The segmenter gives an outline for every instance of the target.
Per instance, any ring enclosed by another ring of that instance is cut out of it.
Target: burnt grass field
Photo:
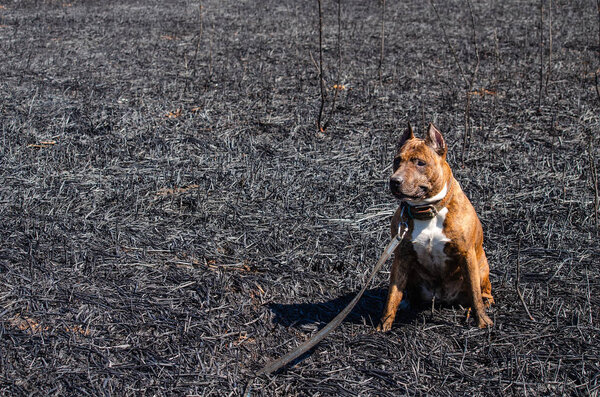
[[[384,302],[389,274],[389,262],[347,320],[298,364],[252,381],[251,395],[349,396],[446,395],[600,395],[600,287],[597,171],[600,161],[600,79],[599,15],[596,1],[481,1],[418,2],[342,0],[338,19],[338,2],[323,0],[324,133],[316,128],[321,101],[319,77],[319,15],[316,1],[0,1],[0,395],[104,396],[241,395],[255,372],[311,336],[337,314],[359,290],[389,239],[389,220],[398,203],[387,188],[397,138],[410,120],[420,135],[429,121],[437,123],[449,145],[449,163],[482,220],[496,304],[488,310],[496,326],[480,331],[461,307],[403,305],[391,333],[374,332]]]

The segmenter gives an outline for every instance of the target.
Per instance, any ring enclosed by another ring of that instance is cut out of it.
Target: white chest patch
[[[429,220],[414,220],[414,227],[412,233],[412,239],[413,247],[417,255],[419,262],[433,275],[442,275],[445,269],[446,265],[447,256],[444,251],[445,244],[450,241],[443,232],[443,227],[444,221],[448,212],[448,208],[443,208],[435,217]]]

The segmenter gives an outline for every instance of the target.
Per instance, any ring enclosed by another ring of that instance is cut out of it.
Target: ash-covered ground
[[[599,19],[595,1],[482,1],[420,2],[386,1],[383,15],[384,51],[381,63],[382,2],[341,1],[338,38],[338,2],[323,0],[323,57],[328,127],[323,134],[315,128],[320,105],[318,1],[0,1],[0,395],[94,395],[240,395],[256,370],[304,341],[340,311],[361,286],[389,238],[389,221],[397,203],[386,188],[396,141],[409,120],[420,130],[431,120],[443,131],[450,147],[449,163],[482,218],[496,304],[488,311],[496,325],[488,330],[477,329],[461,307],[404,306],[391,333],[374,332],[387,290],[389,263],[349,318],[300,363],[253,382],[252,395],[348,396],[445,395],[598,395],[600,390],[600,284],[597,193],[600,137],[600,72]]]

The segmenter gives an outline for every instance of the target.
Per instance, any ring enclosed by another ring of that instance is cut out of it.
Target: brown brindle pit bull
[[[494,324],[483,309],[493,303],[487,258],[483,249],[483,231],[475,210],[455,179],[446,160],[447,147],[441,132],[431,123],[425,140],[415,138],[410,125],[400,140],[390,182],[392,193],[402,201],[393,218],[391,228],[393,237],[397,232],[400,221],[408,223],[407,235],[395,251],[386,306],[377,329],[383,332],[391,329],[399,305],[407,288],[415,295],[427,300],[437,299],[450,304],[461,304],[472,308],[479,327],[483,328]],[[483,297],[488,301],[484,306]]]

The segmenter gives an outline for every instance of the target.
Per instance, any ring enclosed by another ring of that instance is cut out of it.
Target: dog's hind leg
[[[481,282],[480,280],[481,292],[482,298],[484,298],[484,304],[487,309],[490,305],[494,303],[494,299],[491,292],[492,286],[489,277],[489,267],[488,263],[487,258],[484,252],[483,253],[482,262],[480,266],[480,272]]]
[[[468,284],[468,292],[472,308],[479,327],[483,328],[494,325],[492,321],[486,313],[483,301],[482,287],[488,288],[486,285],[482,285],[482,281],[480,273],[479,263],[474,249],[470,249],[466,255],[466,262],[462,267],[465,272],[465,279]],[[490,292],[489,296],[491,297],[491,283],[489,287]]]

